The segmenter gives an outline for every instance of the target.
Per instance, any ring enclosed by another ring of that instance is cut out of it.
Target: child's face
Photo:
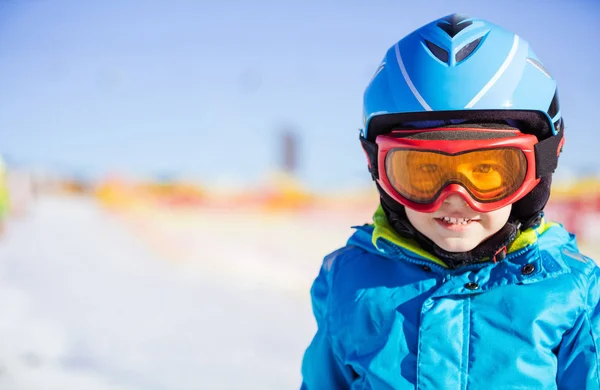
[[[438,210],[432,213],[423,213],[415,211],[407,207],[406,212],[408,219],[415,228],[441,248],[449,252],[466,252],[472,250],[483,241],[496,233],[507,223],[511,209],[511,205],[492,212],[484,213],[477,212],[470,208],[464,200],[457,193],[449,196]]]

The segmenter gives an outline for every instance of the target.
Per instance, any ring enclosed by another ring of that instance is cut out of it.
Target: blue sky
[[[365,87],[386,50],[405,34],[434,19],[455,12],[485,18],[513,31],[526,39],[559,83],[562,110],[567,126],[567,143],[560,164],[572,170],[596,170],[600,164],[595,156],[600,137],[594,116],[599,110],[600,14],[600,2],[595,0],[417,1],[333,1],[223,1],[211,3],[190,0],[20,1],[0,1],[0,151],[16,162],[53,167],[93,176],[116,171],[140,176],[175,172],[211,183],[226,179],[250,183],[263,177],[277,161],[277,133],[282,126],[293,125],[300,134],[300,177],[313,188],[336,188],[368,183],[369,178],[356,134],[362,119],[361,97]]]

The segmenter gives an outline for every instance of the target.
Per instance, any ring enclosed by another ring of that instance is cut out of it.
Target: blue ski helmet
[[[412,32],[389,48],[366,89],[363,96],[364,126],[361,132],[361,139],[373,141],[377,135],[385,133],[402,126],[431,127],[460,123],[505,123],[518,128],[525,133],[533,134],[541,141],[557,136],[562,138],[564,126],[559,105],[556,82],[532,50],[527,42],[516,34],[482,19],[453,14],[431,22]],[[513,204],[513,218],[520,220],[528,220],[541,214],[550,194],[551,174],[557,166],[553,166],[530,194]],[[370,152],[365,147],[368,157]]]

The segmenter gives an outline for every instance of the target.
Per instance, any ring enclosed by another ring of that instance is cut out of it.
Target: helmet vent
[[[558,119],[554,122],[554,128],[555,126],[556,133],[558,133],[564,130],[564,122],[562,118],[562,117]]]
[[[455,58],[456,63],[459,63],[464,60],[471,54],[474,52],[481,42],[483,38],[484,37],[480,37],[475,40],[469,43],[463,47],[456,53]]]
[[[448,63],[449,55],[448,51],[442,48],[427,40],[424,40],[427,47],[436,58],[445,63]]]
[[[473,24],[473,22],[466,19],[470,18],[467,16],[454,14],[445,18],[441,21],[437,23],[437,26],[443,30],[452,38],[453,38],[464,29]]]
[[[553,119],[558,114],[559,110],[559,106],[557,90],[555,90],[555,93],[552,100],[547,112],[550,118]]]

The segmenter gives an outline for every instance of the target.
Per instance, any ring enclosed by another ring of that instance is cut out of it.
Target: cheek
[[[408,219],[411,224],[418,229],[432,224],[435,222],[430,214],[422,213],[406,208],[406,214]]]
[[[484,228],[488,229],[499,230],[506,224],[509,218],[512,206],[510,205],[504,208],[482,215],[482,222],[484,222]]]

